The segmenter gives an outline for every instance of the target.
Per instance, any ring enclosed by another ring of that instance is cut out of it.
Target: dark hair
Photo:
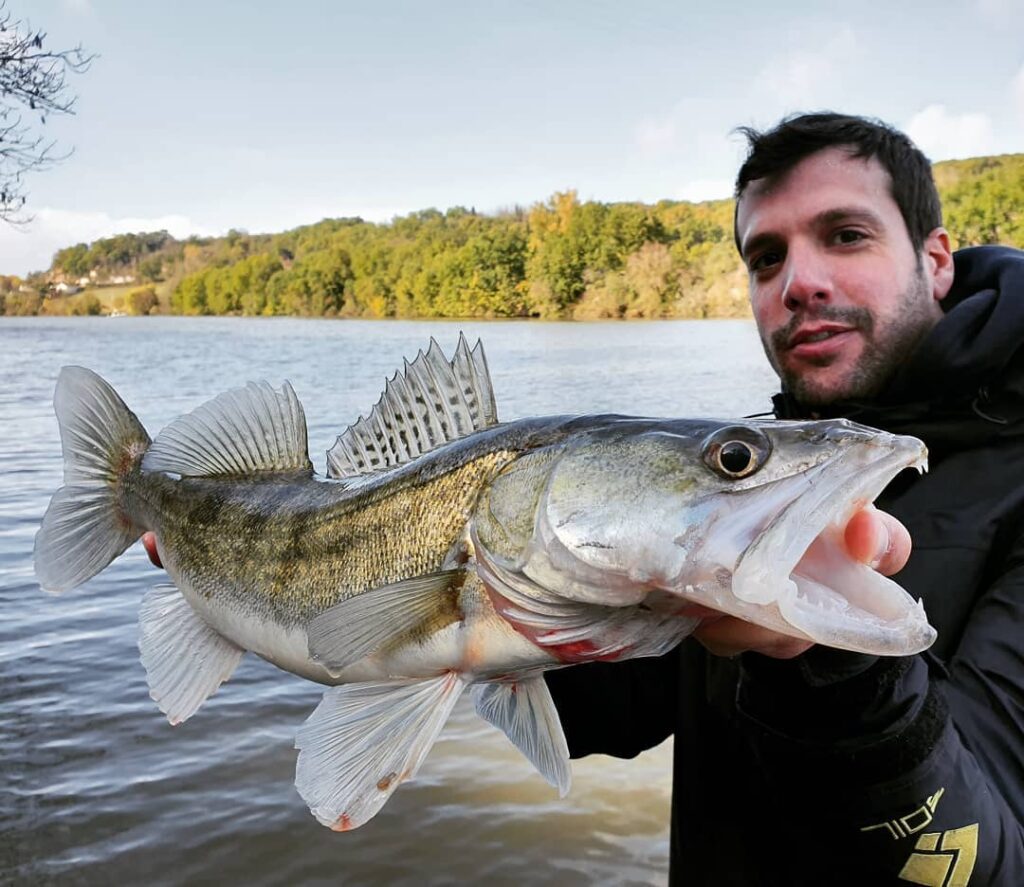
[[[929,161],[905,134],[878,120],[829,112],[795,115],[785,118],[771,130],[761,132],[751,127],[737,128],[749,141],[748,156],[738,172],[735,190],[737,204],[747,186],[756,179],[778,179],[811,154],[830,147],[845,147],[854,158],[875,158],[890,176],[890,190],[904,220],[915,251],[919,253],[929,233],[942,225],[941,207]]]

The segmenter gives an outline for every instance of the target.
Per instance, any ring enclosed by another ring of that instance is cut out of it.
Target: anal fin
[[[541,676],[520,681],[474,684],[472,691],[476,712],[483,718],[503,732],[537,769],[547,782],[559,790],[560,797],[565,797],[571,785],[571,771],[567,744],[558,714],[545,681]]]
[[[414,776],[435,741],[465,685],[457,675],[451,672],[423,681],[388,681],[347,684],[329,689],[314,712],[298,730],[295,744],[299,751],[296,770],[296,788],[320,823],[342,832],[362,825],[376,814],[400,783]]]
[[[174,585],[155,586],[145,595],[140,612],[139,648],[151,695],[171,724],[178,724],[188,719],[217,688],[232,675],[245,651],[215,631],[196,613]]]

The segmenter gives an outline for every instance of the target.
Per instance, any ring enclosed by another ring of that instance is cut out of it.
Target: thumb
[[[892,516],[879,510],[872,505],[868,505],[853,515],[845,528],[844,537],[847,549],[851,557],[887,575],[897,572],[904,566],[911,552],[911,542],[909,533],[900,521]]]

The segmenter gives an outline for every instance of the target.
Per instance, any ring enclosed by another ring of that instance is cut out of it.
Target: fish
[[[543,673],[577,663],[657,656],[674,648],[713,610],[826,646],[884,655],[907,655],[927,648],[936,636],[922,608],[898,584],[850,558],[842,542],[843,526],[903,469],[927,467],[924,443],[842,420],[796,422],[565,414],[500,422],[483,346],[460,337],[450,360],[435,341],[388,379],[377,405],[344,430],[327,454],[326,477],[313,472],[303,408],[290,384],[253,383],[225,392],[171,423],[153,439],[107,381],[85,367],[63,367],[53,396],[64,461],[64,485],[53,495],[34,541],[34,571],[44,591],[67,592],[97,574],[148,531],[170,579],[145,591],[140,608],[139,649],[151,696],[172,725],[188,720],[233,672],[246,651],[327,689],[296,735],[296,788],[319,822],[342,832],[373,818],[400,784],[414,777],[464,690],[479,715],[504,733],[562,797],[570,790],[568,746]]]

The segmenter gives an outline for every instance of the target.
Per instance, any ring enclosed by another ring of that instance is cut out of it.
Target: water
[[[475,717],[466,695],[414,782],[402,786],[373,821],[349,834],[335,834],[319,826],[293,788],[295,730],[319,702],[320,688],[247,655],[235,675],[189,722],[172,729],[150,700],[136,645],[139,596],[160,578],[137,545],[82,588],[58,597],[41,593],[30,565],[33,537],[50,496],[62,482],[59,439],[51,404],[55,376],[65,363],[91,367],[112,383],[152,433],[216,393],[253,378],[290,379],[306,409],[313,462],[322,472],[325,451],[340,431],[375,402],[385,377],[433,336],[450,352],[460,330],[485,340],[501,418],[570,412],[737,416],[764,410],[774,382],[749,321],[716,321],[609,324],[367,322],[237,319],[30,318],[0,320],[0,609],[0,883],[62,884],[461,884],[663,884],[667,872],[671,750],[669,742],[631,761],[596,758],[574,763],[573,791],[562,801],[499,732]]]

